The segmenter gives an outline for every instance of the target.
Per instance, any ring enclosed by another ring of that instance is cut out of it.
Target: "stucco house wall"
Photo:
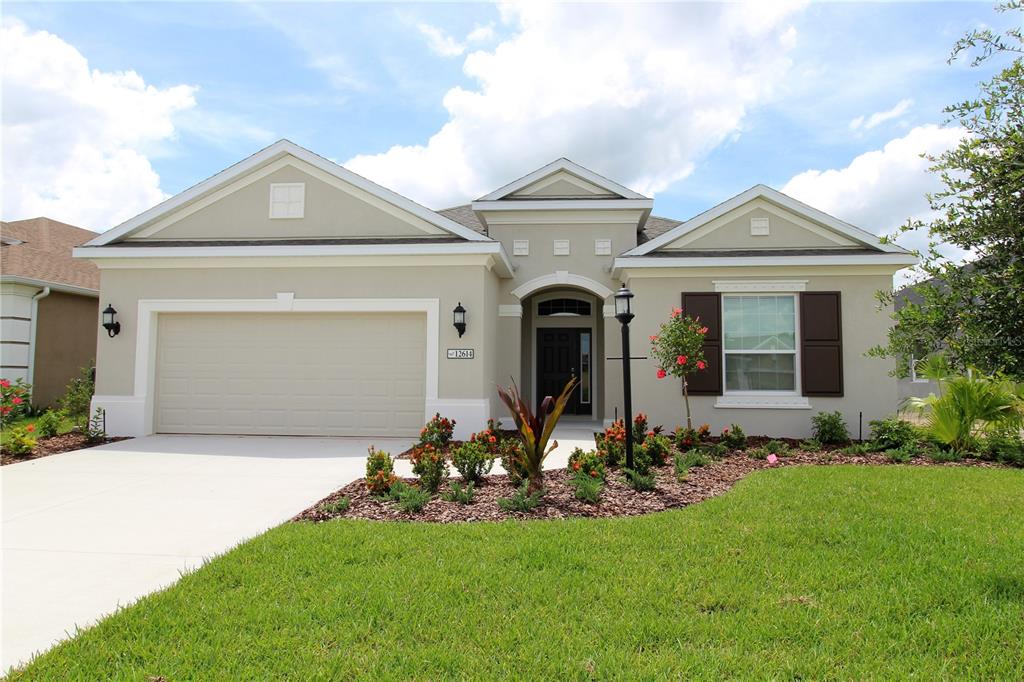
[[[59,398],[63,395],[70,378],[77,377],[82,369],[93,366],[95,360],[96,340],[95,331],[99,326],[99,304],[96,298],[58,292],[53,292],[48,296],[40,300],[37,306],[37,329],[32,399],[35,405],[42,407],[54,406]]]

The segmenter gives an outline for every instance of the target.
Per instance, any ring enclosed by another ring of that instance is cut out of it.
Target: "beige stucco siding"
[[[634,306],[636,317],[631,326],[632,355],[645,356],[649,347],[648,337],[655,333],[672,308],[680,305],[682,292],[709,292],[715,290],[714,280],[764,279],[806,279],[806,291],[840,291],[843,341],[844,397],[831,398],[809,397],[811,409],[743,409],[714,407],[716,396],[691,396],[694,423],[709,423],[715,432],[734,422],[742,425],[749,434],[803,437],[811,434],[810,416],[817,412],[837,410],[844,414],[853,436],[857,435],[858,413],[862,411],[866,435],[868,421],[890,415],[897,407],[897,381],[887,373],[893,368],[891,362],[863,356],[869,348],[884,341],[889,323],[888,311],[877,309],[876,291],[891,288],[892,277],[888,274],[856,275],[805,273],[790,268],[784,272],[746,268],[732,273],[721,271],[706,276],[632,277],[627,282],[635,295]],[[657,380],[654,360],[633,361],[633,410],[649,413],[652,423],[672,428],[686,420],[680,382],[673,379]],[[617,408],[621,411],[621,363],[608,362],[606,418]],[[606,355],[619,355],[618,324],[613,334],[609,325]]]
[[[807,220],[776,208],[770,208],[766,201],[758,200],[705,225],[693,232],[665,245],[664,250],[685,249],[689,250],[752,249],[831,248],[854,247],[855,243]],[[751,231],[751,219],[768,219],[770,233],[766,236],[752,236]]]
[[[342,189],[290,165],[279,169],[188,215],[186,209],[170,218],[174,221],[150,235],[146,229],[136,238],[171,240],[329,238],[397,236],[420,237],[435,235],[448,236],[440,229],[369,196],[361,190],[350,186]],[[305,183],[304,217],[293,219],[270,219],[270,187],[271,183]]]
[[[79,375],[81,368],[92,366],[96,352],[96,334],[99,327],[98,302],[96,298],[58,292],[53,292],[38,302],[32,400],[36,406],[51,406],[63,395],[69,381]]]

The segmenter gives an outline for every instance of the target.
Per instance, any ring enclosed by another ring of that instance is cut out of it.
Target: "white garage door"
[[[158,325],[155,407],[156,432],[169,433],[372,436],[417,436],[423,424],[425,409],[425,314],[337,314],[261,313],[257,314],[160,314]]]

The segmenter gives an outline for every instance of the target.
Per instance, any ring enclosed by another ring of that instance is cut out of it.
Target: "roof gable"
[[[910,253],[898,245],[882,243],[877,236],[811,207],[764,185],[757,185],[736,196],[629,251],[623,256],[638,256],[661,252],[681,252],[689,250],[744,249],[756,249],[768,251],[775,249],[866,249],[880,253]],[[755,236],[752,220],[768,220],[768,236]]]
[[[647,197],[564,158],[560,158],[478,199],[479,202],[509,199],[562,199],[569,198],[592,199],[598,198],[619,199],[648,199]]]
[[[324,224],[325,216],[297,231],[288,229],[293,220],[272,220],[272,227],[279,238],[306,237],[365,237],[454,236],[470,241],[487,241],[486,237],[287,140],[282,140],[88,242],[87,246],[101,246],[132,239],[223,239],[224,235],[215,231],[202,232],[203,224],[210,225],[199,216],[204,210],[214,223],[232,215],[234,201],[217,205],[234,194],[256,186],[248,198],[253,212],[269,219],[269,185],[272,179],[315,183],[325,203],[343,204],[355,212],[348,223]],[[266,238],[267,225],[255,228],[258,233],[230,235],[235,238]],[[314,234],[310,231],[325,230],[325,234]]]

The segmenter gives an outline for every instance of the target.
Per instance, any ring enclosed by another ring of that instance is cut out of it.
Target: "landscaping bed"
[[[13,454],[4,450],[0,451],[0,465],[8,465],[37,459],[51,455],[77,450],[85,449],[128,439],[127,437],[107,437],[95,442],[90,442],[84,434],[76,432],[68,432],[56,436],[39,438],[35,446],[30,453],[22,454]]]
[[[797,450],[778,458],[774,464],[764,459],[754,459],[740,450],[703,466],[690,469],[682,480],[678,480],[671,464],[651,469],[657,485],[653,491],[639,492],[628,485],[620,469],[610,469],[598,503],[591,504],[576,498],[569,471],[565,469],[545,471],[545,490],[538,506],[529,512],[505,511],[499,507],[498,500],[510,497],[517,489],[505,474],[488,475],[476,489],[473,502],[466,504],[435,497],[418,513],[403,512],[393,501],[373,495],[368,489],[364,478],[356,480],[321,500],[297,516],[292,520],[319,522],[337,518],[352,518],[387,521],[421,521],[437,523],[496,521],[511,519],[555,519],[573,517],[619,517],[634,516],[683,507],[720,495],[749,473],[757,470],[799,465],[892,465],[891,459],[881,452],[847,456],[837,449],[811,452]],[[926,457],[915,457],[904,464],[916,466],[959,466],[996,467],[1002,465],[984,461],[938,462]],[[348,507],[342,511],[335,507],[340,500],[348,500]],[[751,444],[767,442],[771,439],[750,437]],[[413,486],[417,480],[410,478],[405,483]]]

